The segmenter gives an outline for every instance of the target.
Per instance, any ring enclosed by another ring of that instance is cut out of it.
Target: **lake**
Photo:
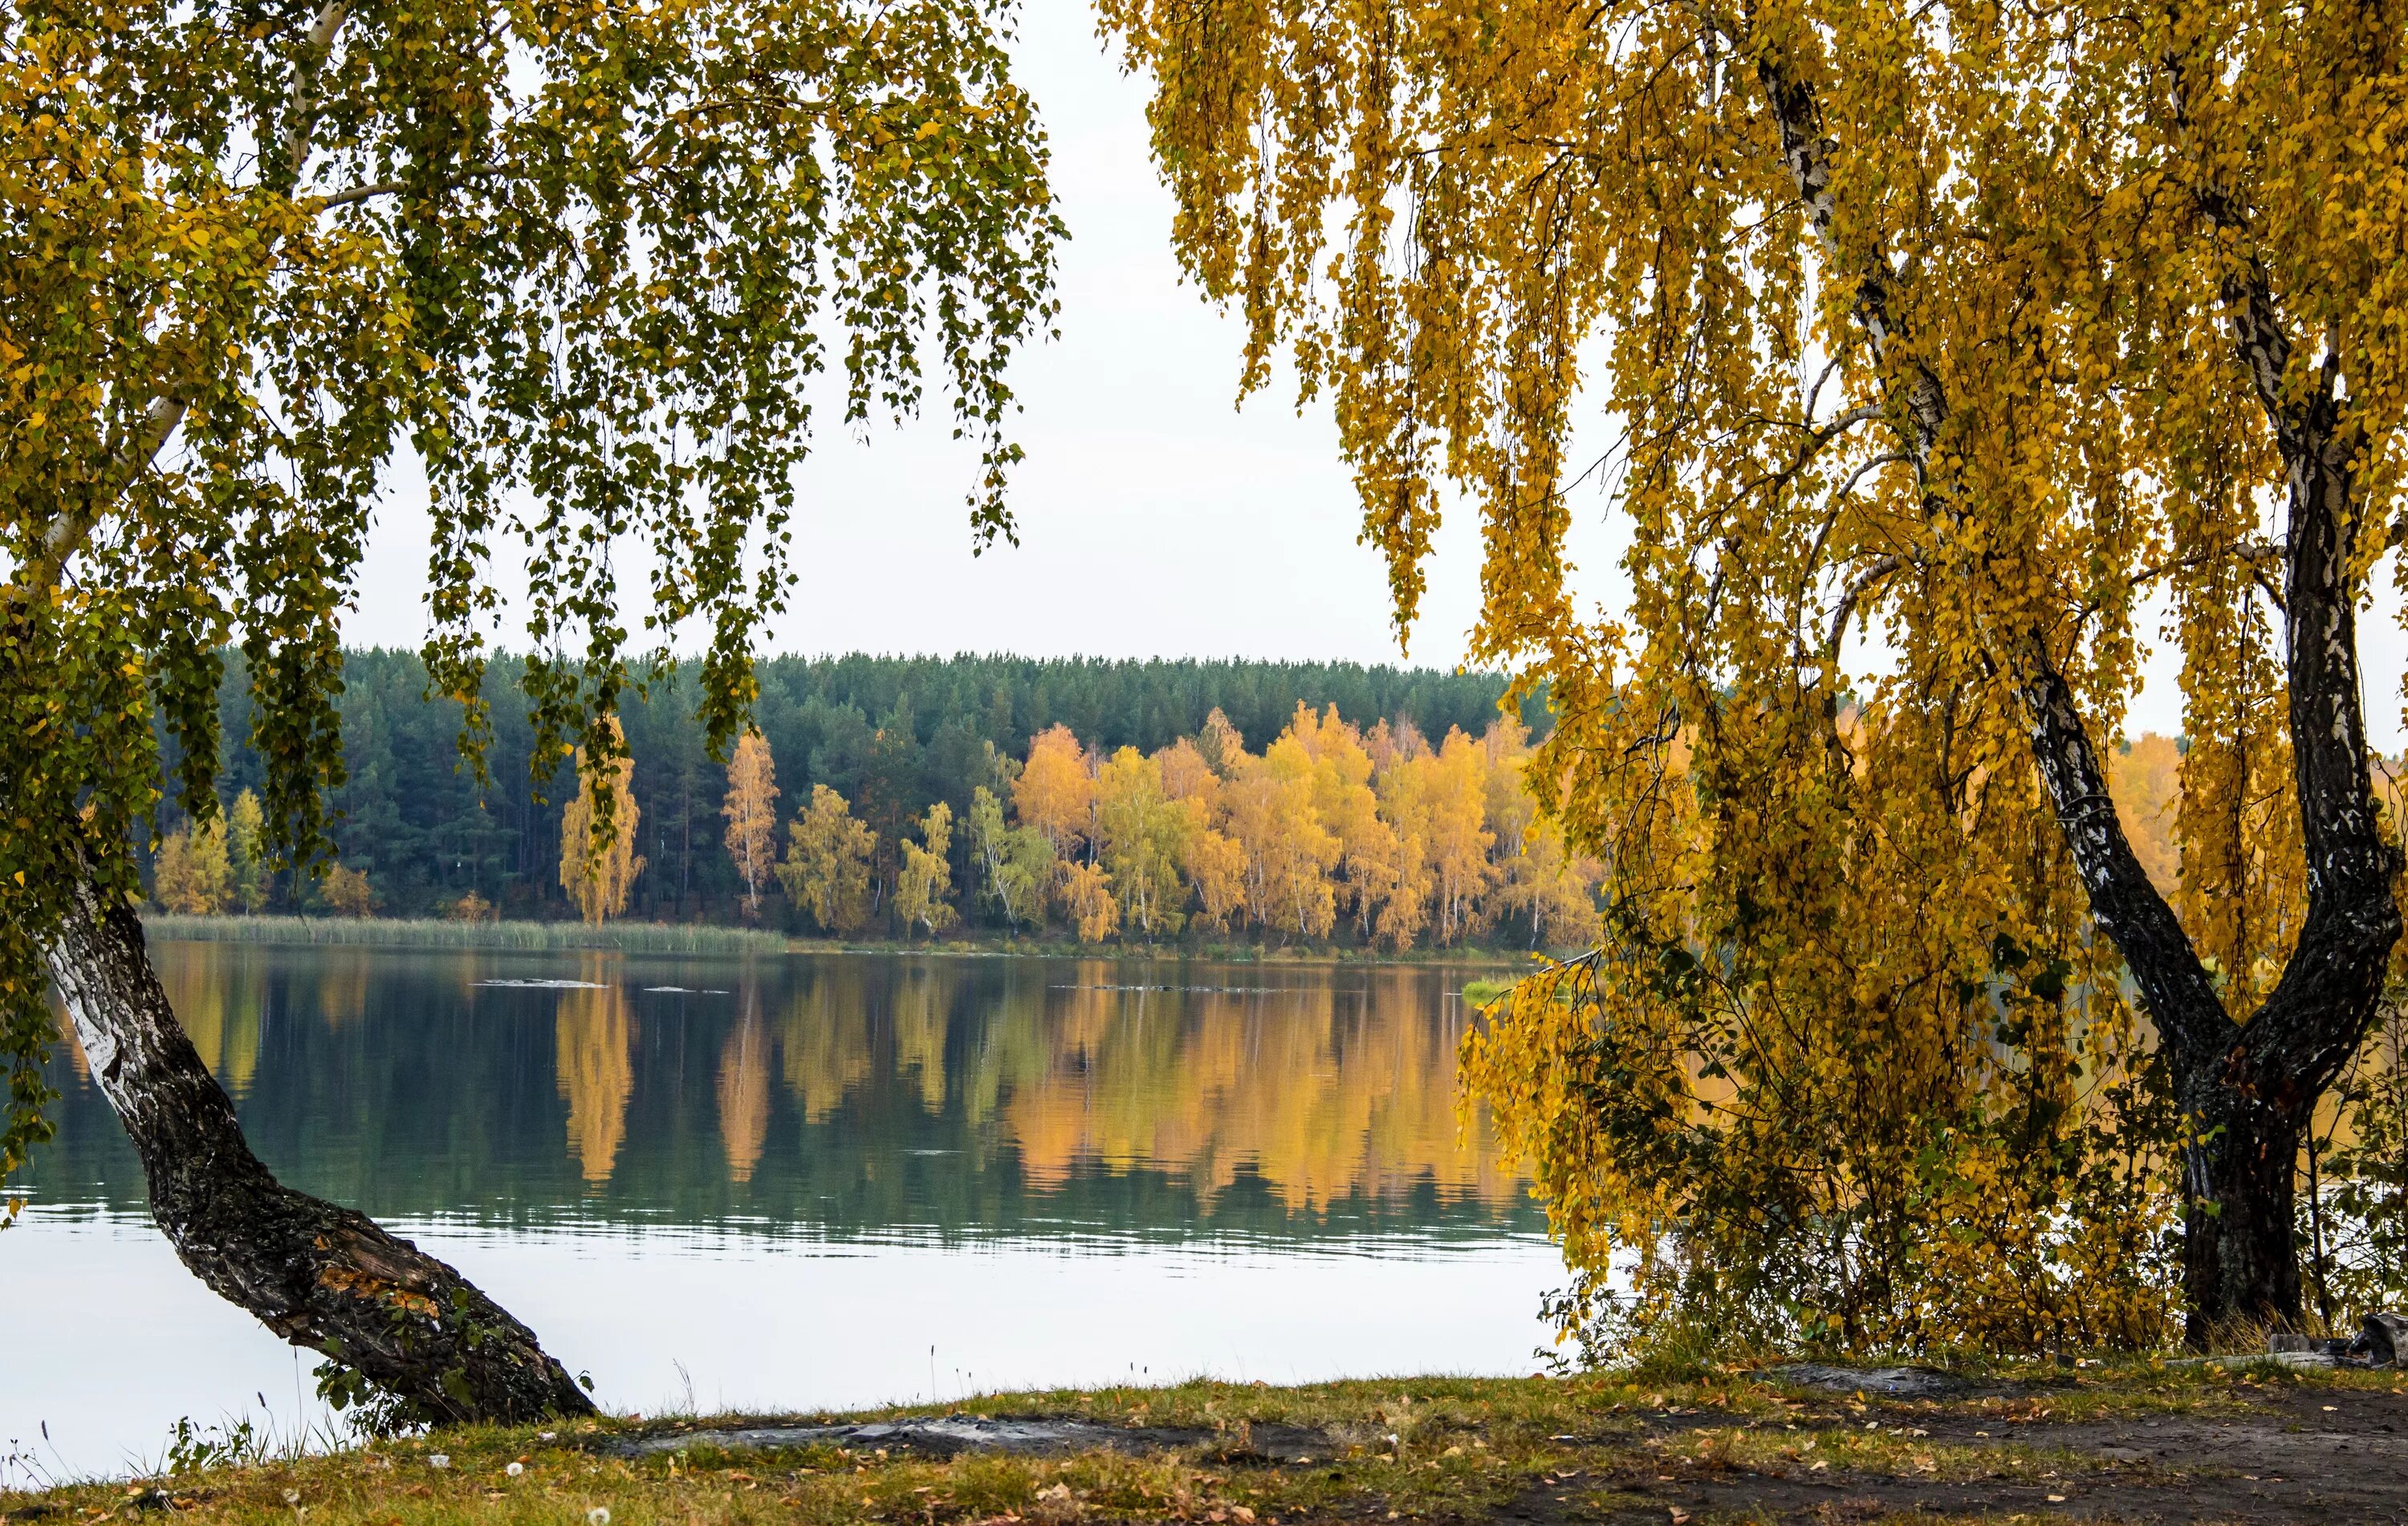
[[[1567,1280],[1523,1187],[1455,1112],[1454,1059],[1471,969],[892,955],[797,955],[748,960],[172,943],[155,949],[166,990],[262,1156],[290,1185],[359,1207],[458,1267],[531,1326],[607,1406],[632,1411],[833,1408],[1043,1385],[1530,1371],[1540,1293]],[[305,1359],[199,1287],[149,1226],[139,1167],[70,1043],[52,1059],[60,1133],[18,1181],[31,1206],[0,1244],[12,1316],[0,1393],[0,1483],[142,1468],[161,1457],[172,1423],[246,1418],[286,1437],[322,1424]]]

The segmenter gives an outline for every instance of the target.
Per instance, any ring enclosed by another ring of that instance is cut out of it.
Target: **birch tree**
[[[1576,849],[1612,866],[1608,940],[1583,972],[1527,987],[1474,1044],[1511,1139],[1532,1151],[1577,1265],[1636,1235],[1671,1288],[1683,1233],[1711,1264],[1797,1270],[1777,1302],[1834,1340],[2013,1339],[2027,1318],[2150,1340],[2149,1207],[2092,1193],[2084,1172],[2141,1137],[2124,1105],[2161,1055],[2176,1101],[2183,1303],[2192,1342],[2231,1320],[2300,1318],[2292,1182],[2301,1128],[2369,1029],[2401,925],[2392,888],[2401,862],[2372,799],[2356,627],[2373,564],[2393,543],[2408,363],[2400,235],[2408,223],[2408,31],[2382,6],[2192,0],[2149,8],[1743,3],[1212,5],[1191,0],[1105,0],[1106,23],[1154,85],[1150,118],[1183,266],[1247,321],[1242,384],[1263,386],[1279,353],[1332,403],[1370,540],[1386,554],[1399,630],[1412,623],[1446,483],[1466,488],[1484,527],[1484,602],[1470,654],[1545,682],[1559,722],[1534,766]],[[2152,885],[2114,809],[2103,758],[2136,685],[2148,600],[2170,609],[2185,708],[2179,896]],[[1565,540],[1589,482],[1627,531],[1628,606],[1593,612],[1574,594]],[[2066,1248],[2084,1294],[2017,1313],[2009,1289],[2042,1286],[2015,1245]],[[1590,1064],[1639,1066],[1665,1127],[1601,1103]],[[1914,1176],[1915,1130],[1954,1140],[1946,1174]],[[1600,459],[1567,455],[1584,410],[1608,425]],[[1840,1128],[1846,1096],[1881,1098],[1882,1130]],[[1629,1215],[1641,1201],[1672,1204],[1669,1237]]]
[[[727,821],[725,843],[744,887],[743,907],[747,920],[758,919],[763,888],[774,873],[777,788],[772,756],[767,742],[757,729],[746,730],[728,763],[726,790],[722,811]]]
[[[581,748],[574,755],[580,785],[577,795],[563,808],[559,882],[584,922],[595,926],[625,912],[635,881],[647,863],[635,850],[640,813],[632,791],[633,759],[621,755],[607,765],[597,778]],[[624,754],[624,737],[614,717],[608,726],[609,735]]]
[[[1010,7],[999,0],[660,0],[612,7],[518,7],[468,0],[145,7],[107,0],[30,0],[0,13],[0,1044],[10,1077],[0,1171],[14,1169],[48,1129],[40,1073],[54,987],[145,1168],[154,1216],[188,1268],[276,1331],[440,1419],[518,1420],[590,1404],[529,1332],[447,1267],[355,1214],[281,1187],[246,1145],[233,1110],[180,1031],[143,949],[133,843],[154,837],[163,789],[198,821],[214,816],[220,652],[243,648],[268,839],[288,867],[317,861],[340,767],[338,613],[355,589],[373,495],[405,447],[431,485],[429,664],[438,690],[466,706],[471,757],[484,738],[480,681],[498,555],[523,552],[538,781],[581,746],[595,778],[622,756],[609,720],[632,677],[616,570],[635,545],[650,553],[643,630],[703,633],[702,710],[716,745],[731,741],[751,697],[747,648],[788,591],[792,469],[807,451],[813,396],[838,396],[847,419],[916,411],[938,387],[981,458],[969,511],[977,539],[1006,534],[1008,356],[1051,324],[1055,220],[1034,108],[1009,74]],[[176,744],[164,780],[153,720]]]

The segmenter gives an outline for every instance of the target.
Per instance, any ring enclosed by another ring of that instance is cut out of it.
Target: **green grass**
[[[198,916],[151,913],[143,918],[149,937],[161,941],[535,951],[605,950],[639,954],[710,955],[780,954],[787,948],[787,940],[777,933],[725,927],[630,923],[603,924],[514,922],[466,922],[437,919],[318,918],[296,916]]]
[[[950,1460],[821,1444],[781,1450],[727,1450],[705,1443],[635,1459],[616,1453],[613,1436],[664,1435],[744,1423],[744,1417],[635,1416],[515,1429],[465,1428],[311,1456],[274,1455],[135,1481],[76,1483],[36,1493],[0,1493],[0,1520],[129,1519],[128,1504],[167,1505],[197,1526],[605,1525],[679,1523],[891,1523],[895,1526],[1068,1526],[1080,1521],[1254,1523],[1491,1520],[1541,1498],[1571,1503],[1552,1514],[1575,1522],[1620,1506],[1648,1479],[1681,1476],[2049,1480],[2099,1476],[2105,1460],[2032,1441],[1971,1446],[1962,1428],[1980,1419],[2229,1413],[2259,1380],[2139,1363],[2077,1374],[2030,1369],[2057,1387],[2018,1395],[1897,1403],[1798,1390],[1763,1373],[1727,1369],[1686,1382],[1643,1382],[1624,1372],[1561,1379],[1388,1378],[1285,1387],[1196,1381],[1164,1389],[1102,1388],[993,1395],[945,1406],[898,1406],[850,1419],[937,1414],[1042,1415],[1192,1432],[1191,1440],[1140,1455],[1103,1451],[1029,1457],[969,1454]],[[1253,1444],[1257,1426],[1291,1424],[1320,1433],[1310,1453],[1264,1456]],[[2270,1378],[2269,1386],[2397,1389],[2398,1374]],[[2148,1476],[2179,1501],[2182,1475]],[[1956,1421],[1956,1439],[1925,1429]],[[787,1415],[774,1424],[840,1419]]]

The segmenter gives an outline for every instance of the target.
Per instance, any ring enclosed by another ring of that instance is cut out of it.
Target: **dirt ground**
[[[1632,1465],[1626,1446],[1601,1447],[1598,1476],[1562,1482],[1608,1484],[1619,1496],[1592,1517],[1570,1489],[1541,1484],[1500,1512],[1505,1520],[1555,1521],[1582,1516],[1619,1522],[1680,1520],[1870,1521],[1899,1518],[2067,1519],[2099,1521],[2408,1522],[2408,1398],[2391,1391],[2305,1385],[2237,1389],[2227,1414],[2168,1413],[2077,1419],[2008,1418],[1970,1409],[1969,1400],[1990,1398],[2009,1416],[2032,1416],[2034,1389],[1980,1388],[1964,1397],[1867,1407],[1875,1426],[1981,1456],[2020,1449],[2058,1464],[2039,1470],[1953,1468],[1956,1477],[1841,1466],[1813,1471],[1810,1456],[1751,1466],[1696,1457],[1684,1437],[1729,1423],[1725,1416],[1645,1414],[1636,1419],[1641,1448],[1659,1456],[1663,1466]],[[1756,1421],[1755,1426],[1847,1425],[1856,1415],[1842,1404],[1822,1404],[1793,1421]]]
[[[1886,1394],[1838,1369],[1788,1369],[1759,1374],[1753,1399],[1684,1404],[1666,1392],[1553,1411],[1568,1430],[1546,1436],[1537,1476],[1486,1500],[1469,1489],[1450,1504],[1424,1500],[1410,1515],[1552,1526],[1573,1523],[1974,1520],[2408,1522],[2408,1400],[2384,1374],[2247,1373],[2133,1385],[2048,1373],[2027,1382],[1971,1379],[1910,1370],[1897,1373],[1917,1394]],[[1005,1448],[1051,1456],[1099,1447],[1138,1454],[1182,1451],[1210,1462],[1287,1472],[1317,1456],[1339,1489],[1304,1516],[1383,1520],[1395,1496],[1345,1464],[1365,1455],[1361,1430],[1263,1423],[1235,1453],[1226,1433],[1175,1426],[1106,1427],[1058,1416],[993,1423],[988,1431],[875,1427],[852,1442],[944,1458]],[[1424,1449],[1479,1431],[1440,1427]],[[656,1453],[678,1444],[671,1437],[637,1444]]]
[[[2408,1374],[2127,1364],[2118,1368],[2024,1364],[1978,1372],[1717,1369],[1675,1379],[1607,1372],[1568,1379],[1393,1378],[1283,1388],[1223,1383],[991,1395],[971,1403],[845,1416],[620,1417],[513,1430],[457,1430],[384,1440],[321,1455],[235,1458],[155,1478],[83,1481],[0,1498],[0,1526],[177,1520],[177,1526],[1678,1526],[1845,1521],[2408,1522]]]

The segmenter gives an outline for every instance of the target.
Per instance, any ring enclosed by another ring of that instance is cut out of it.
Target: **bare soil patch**
[[[2047,1389],[1965,1384],[1963,1395],[1994,1401],[1981,1409],[1960,1401],[1866,1410],[1888,1436],[1907,1432],[1906,1471],[1813,1465],[1811,1453],[1766,1466],[1683,1459],[1680,1448],[1665,1448],[1665,1467],[1624,1463],[1599,1479],[1612,1493],[1589,1519],[1618,1522],[1735,1519],[1803,1522],[1931,1519],[2027,1519],[2133,1522],[2408,1522],[2408,1397],[2384,1390],[2310,1385],[2239,1390],[2222,1414],[2170,1412],[2081,1419],[2016,1418],[2046,1404]],[[1543,1484],[1514,1502],[1505,1519],[1551,1522],[1578,1519],[1577,1494]],[[1642,1417],[1642,1439],[1669,1440],[1715,1422],[1717,1416]],[[1862,1424],[1852,1412],[1824,1408],[1789,1424]],[[1931,1446],[1935,1466],[1928,1476],[1913,1470],[1916,1445]],[[1971,1455],[1973,1467],[1938,1463],[1942,1449]],[[1981,1469],[1984,1454],[1996,1456],[1999,1467]]]

